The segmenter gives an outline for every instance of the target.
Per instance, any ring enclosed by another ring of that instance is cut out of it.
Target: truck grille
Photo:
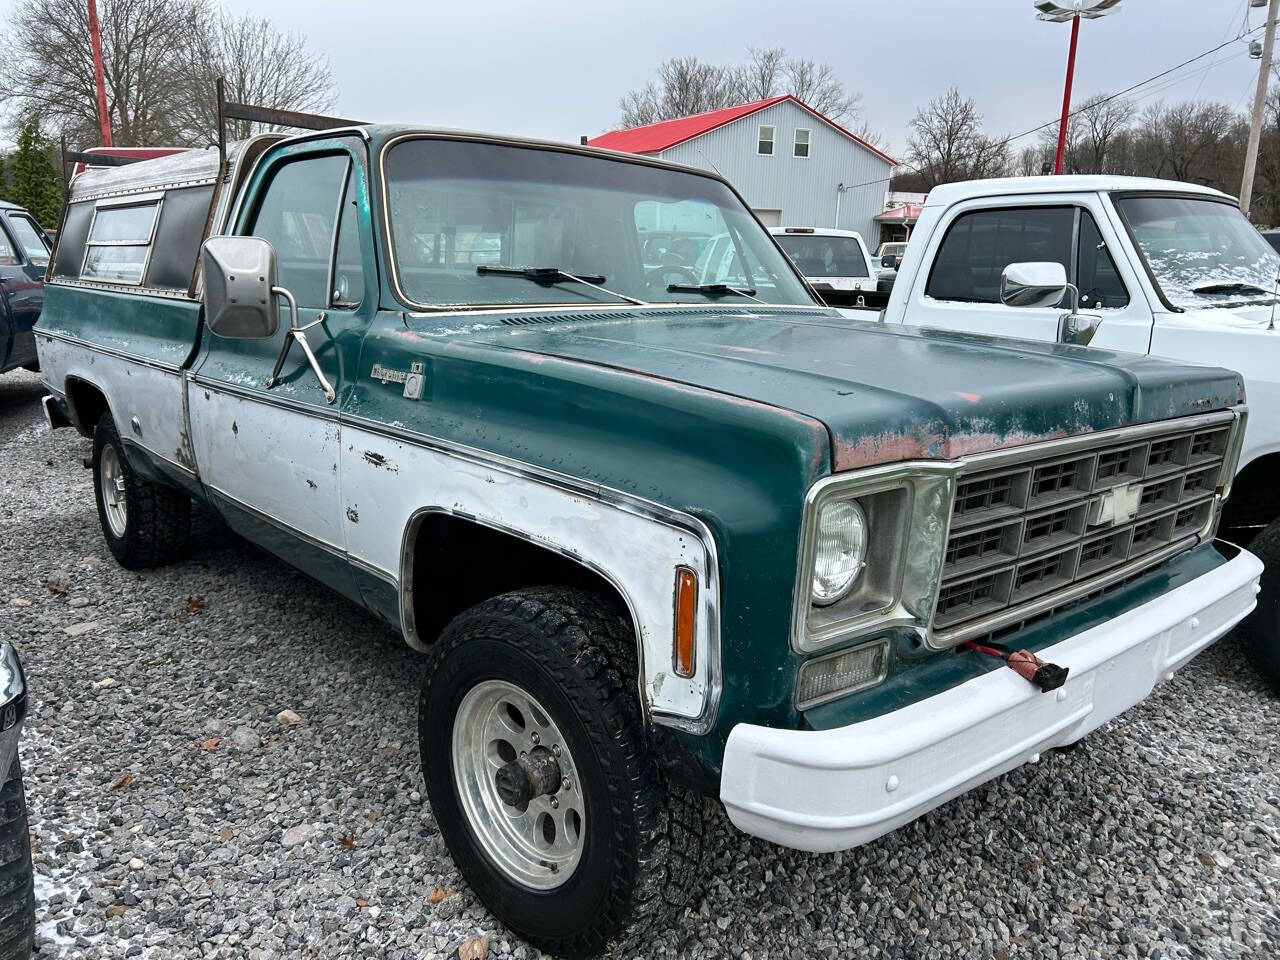
[[[1178,548],[1191,546],[1215,522],[1215,502],[1232,436],[1232,421],[1208,423],[1199,418],[1198,425],[1149,434],[1139,439],[1100,439],[1097,447],[1081,448],[1078,442],[1064,442],[1063,451],[1046,453],[1043,444],[1034,457],[993,468],[978,463],[958,477],[933,626],[938,640],[955,641],[996,630],[1059,604],[1064,593],[1093,592],[1164,559]]]

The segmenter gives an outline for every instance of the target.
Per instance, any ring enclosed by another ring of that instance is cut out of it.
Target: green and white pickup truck
[[[1261,564],[1213,537],[1238,454],[1245,411],[1241,378],[1229,371],[1059,344],[1007,342],[846,320],[823,306],[729,184],[704,172],[578,146],[400,127],[351,126],[84,172],[73,181],[37,335],[49,420],[91,436],[99,515],[111,552],[129,568],[165,563],[181,553],[193,498],[209,505],[248,538],[381,617],[425,656],[418,736],[431,810],[461,871],[498,918],[547,951],[581,956],[617,944],[677,909],[697,890],[713,797],[741,830],[792,847],[825,852],[868,842],[990,778],[1080,738],[1134,704],[1253,609]],[[656,228],[729,236],[736,252],[707,277],[683,265],[644,266],[641,237]]]

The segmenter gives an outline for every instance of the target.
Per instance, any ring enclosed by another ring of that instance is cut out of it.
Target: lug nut
[[[540,736],[536,731],[531,733],[530,738],[532,742],[536,745],[540,742]]]
[[[572,785],[570,780],[566,778],[567,779],[562,780],[561,786],[563,790],[568,790],[572,789]]]
[[[550,804],[553,809],[558,809],[559,804],[557,798],[551,796],[550,800]]]
[[[561,756],[562,750],[560,746],[557,744],[552,746],[553,755],[557,757]]]

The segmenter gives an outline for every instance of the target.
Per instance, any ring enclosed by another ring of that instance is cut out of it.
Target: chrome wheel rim
[[[109,444],[103,447],[99,463],[99,478],[106,520],[112,534],[117,538],[123,538],[127,525],[127,505],[125,481],[122,465],[115,447]]]
[[[452,769],[462,807],[476,840],[493,863],[510,879],[527,888],[542,890],[557,888],[569,880],[582,857],[586,810],[576,766],[564,737],[542,704],[525,690],[505,680],[482,680],[464,696],[455,717],[452,736]],[[501,768],[536,751],[549,751],[559,765],[560,785],[554,792],[534,797],[521,808],[504,802],[495,782]]]

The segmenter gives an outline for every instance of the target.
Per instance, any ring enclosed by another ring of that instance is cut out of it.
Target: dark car
[[[38,368],[33,328],[40,314],[44,296],[44,276],[49,260],[51,246],[46,233],[26,209],[0,200],[0,374],[22,366],[34,370]]]
[[[1273,248],[1280,252],[1280,229],[1274,229],[1270,230],[1262,231],[1263,236]]]
[[[5,960],[25,960],[30,956],[34,931],[34,901],[31,850],[22,777],[18,756],[18,742],[27,707],[26,683],[17,652],[11,643],[0,640],[0,956]]]

